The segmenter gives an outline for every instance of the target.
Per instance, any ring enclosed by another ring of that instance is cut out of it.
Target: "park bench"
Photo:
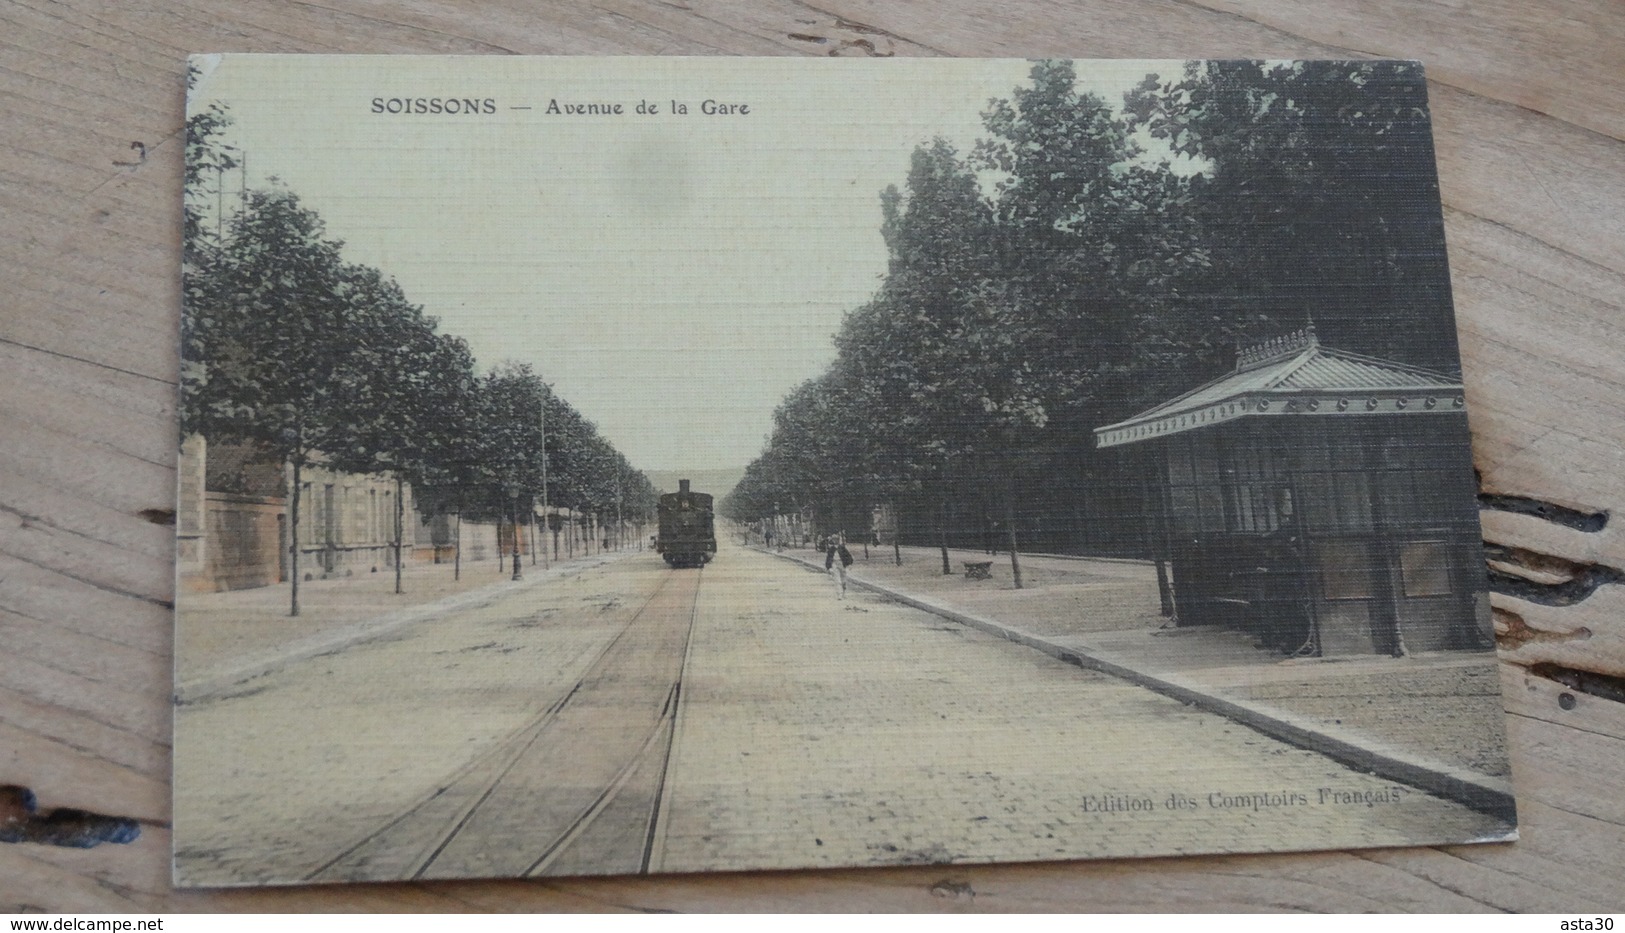
[[[983,561],[979,562],[963,561],[966,579],[991,579],[991,573],[992,561]]]

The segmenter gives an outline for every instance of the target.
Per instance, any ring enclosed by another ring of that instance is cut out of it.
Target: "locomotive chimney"
[[[690,479],[679,479],[679,490],[680,494],[687,495],[690,491]]]

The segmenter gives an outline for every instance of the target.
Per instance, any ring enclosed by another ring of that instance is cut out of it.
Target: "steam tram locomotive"
[[[713,497],[708,494],[691,492],[689,479],[681,479],[679,483],[679,491],[661,496],[658,503],[658,534],[656,540],[656,550],[663,555],[664,560],[673,567],[697,567],[709,562],[717,547],[713,518]]]

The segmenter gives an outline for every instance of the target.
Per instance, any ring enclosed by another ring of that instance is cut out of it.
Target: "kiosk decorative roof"
[[[1098,447],[1128,444],[1245,417],[1307,415],[1327,417],[1383,413],[1432,413],[1458,411],[1464,407],[1461,381],[1441,373],[1320,346],[1312,324],[1302,330],[1239,350],[1235,371],[1126,420],[1095,430]]]

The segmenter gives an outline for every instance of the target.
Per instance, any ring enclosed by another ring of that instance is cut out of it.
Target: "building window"
[[[1202,531],[1212,533],[1226,531],[1224,499],[1220,485],[1210,480],[1196,487],[1198,512],[1200,517],[1200,527]]]
[[[352,531],[353,509],[351,498],[351,488],[347,485],[338,487],[338,505],[336,511],[337,521],[334,536],[334,543],[338,546],[344,546],[349,543]]]
[[[1232,455],[1232,467],[1225,471],[1226,489],[1231,511],[1232,530],[1249,533],[1267,533],[1275,531],[1284,519],[1280,513],[1278,495],[1285,491],[1279,484],[1276,468],[1268,443],[1269,439],[1260,433],[1242,437],[1242,442],[1229,448]]]
[[[1369,476],[1362,472],[1341,472],[1334,475],[1338,517],[1337,526],[1346,531],[1364,531],[1372,529]]]
[[[1363,542],[1327,542],[1319,547],[1319,568],[1324,598],[1328,600],[1362,600],[1374,598],[1375,574],[1369,546]]]
[[[337,504],[335,500],[335,484],[329,483],[324,485],[322,500],[322,534],[321,543],[328,548],[336,544],[336,526],[342,517],[342,513],[338,511]]]
[[[306,513],[303,517],[298,529],[297,544],[301,546],[309,546],[315,541],[315,529],[320,513],[320,505],[313,495],[313,484],[309,482],[301,483],[301,500],[305,507]]]
[[[1406,543],[1399,552],[1404,592],[1405,597],[1423,597],[1448,595],[1452,592],[1449,551],[1446,541],[1420,541]]]

